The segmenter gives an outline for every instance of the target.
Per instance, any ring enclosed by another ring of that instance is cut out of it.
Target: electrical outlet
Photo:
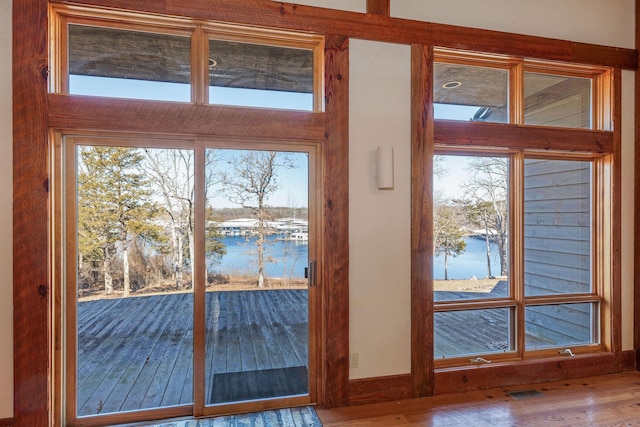
[[[359,354],[357,353],[351,353],[349,356],[349,361],[350,369],[354,369],[358,368],[359,364]]]

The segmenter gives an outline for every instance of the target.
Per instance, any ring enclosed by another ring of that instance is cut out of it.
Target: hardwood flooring
[[[640,426],[640,372],[633,371],[625,373],[517,387],[447,395],[326,410],[318,409],[317,413],[324,427],[381,426],[466,426],[470,427],[535,426]],[[532,391],[539,393],[526,393],[522,399],[515,399],[509,392]]]

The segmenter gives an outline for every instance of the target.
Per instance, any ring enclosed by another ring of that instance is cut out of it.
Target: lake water
[[[270,256],[274,262],[265,262],[265,272],[268,277],[283,277],[284,268],[286,263],[287,276],[291,278],[304,278],[304,269],[308,263],[308,244],[294,241],[283,241],[281,236],[268,236],[265,251],[265,257]],[[256,264],[256,249],[255,238],[248,239],[241,236],[228,236],[220,239],[225,244],[227,252],[218,264],[214,264],[208,271],[226,274],[253,273],[257,272]]]
[[[488,276],[487,267],[485,240],[469,237],[465,239],[467,244],[466,249],[462,254],[456,257],[449,257],[448,262],[448,279],[468,279],[474,276],[477,278],[482,278]],[[500,275],[500,267],[497,244],[491,243],[491,273],[494,277]],[[434,279],[444,279],[444,256],[434,257]]]
[[[266,276],[273,277],[282,277],[284,266],[285,252],[286,254],[287,274],[294,278],[304,278],[304,270],[308,262],[308,244],[290,241],[286,242],[279,239],[283,236],[268,236],[269,243],[266,248],[266,253],[272,257],[275,262],[265,264]],[[248,273],[255,272],[255,253],[250,252],[255,250],[255,239],[247,239],[243,237],[223,237],[222,242],[226,245],[227,253],[218,264],[213,265],[210,271],[226,274]],[[467,245],[465,252],[457,257],[449,258],[448,270],[450,279],[468,279],[473,276],[480,278],[487,277],[485,241],[480,239],[470,237],[466,239]],[[444,279],[444,264],[443,257],[434,257],[434,279]],[[491,243],[492,273],[495,276],[500,274],[497,245]],[[289,273],[293,263],[293,274]]]

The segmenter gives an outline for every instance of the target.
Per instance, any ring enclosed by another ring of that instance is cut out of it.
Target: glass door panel
[[[193,150],[176,149],[136,148],[113,145],[69,145],[67,159],[75,163],[75,173],[67,176],[67,210],[67,227],[74,231],[74,239],[68,239],[67,250],[68,276],[75,278],[76,285],[67,287],[67,314],[68,336],[67,359],[74,367],[67,370],[68,393],[72,395],[68,419],[130,411],[193,404],[193,299],[192,295],[194,154]]]
[[[220,405],[259,400],[309,395],[309,287],[305,276],[310,257],[309,153],[302,152],[266,151],[225,149],[206,149],[205,156],[206,289],[205,302],[206,353],[205,358],[205,405]]]
[[[314,334],[314,315],[309,309],[317,300],[306,276],[315,253],[316,198],[308,190],[315,187],[315,147],[295,146],[299,152],[226,149],[205,149],[190,142],[176,142],[178,148],[145,148],[140,140],[70,137],[65,142],[65,161],[68,165],[64,183],[66,228],[65,263],[69,286],[65,288],[64,307],[66,330],[65,347],[66,423],[75,424],[99,417],[101,422],[138,419],[140,410],[160,410],[173,416],[203,413],[203,404],[229,412],[310,403],[315,396]],[[194,267],[205,270],[207,275],[193,275]],[[148,144],[167,147],[168,141]]]

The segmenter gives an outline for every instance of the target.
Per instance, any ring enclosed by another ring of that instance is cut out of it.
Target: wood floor
[[[603,426],[640,426],[640,373],[635,371],[618,374],[516,387],[509,389],[494,389],[467,393],[444,395],[425,398],[349,407],[328,410],[318,409],[317,413],[324,427],[378,426],[463,426],[467,427],[538,426]],[[507,393],[525,391],[523,398],[517,399]]]
[[[192,352],[193,342],[193,300],[191,294],[163,295],[82,302],[78,306],[78,415],[90,415],[193,403],[193,374]],[[206,350],[207,354],[207,393],[212,393],[213,375],[305,366],[308,360],[306,343],[308,339],[306,290],[266,290],[249,292],[210,292],[206,294],[207,316]]]

